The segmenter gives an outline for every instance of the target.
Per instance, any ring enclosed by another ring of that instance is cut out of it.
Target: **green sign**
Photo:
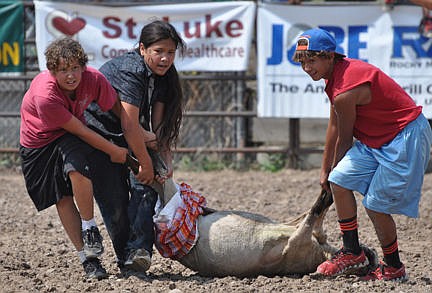
[[[24,72],[24,60],[23,56],[24,42],[24,4],[20,1],[0,1],[0,73],[9,72]]]

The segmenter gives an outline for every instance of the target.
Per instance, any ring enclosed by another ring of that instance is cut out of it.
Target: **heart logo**
[[[54,10],[48,14],[45,20],[46,27],[48,31],[54,38],[58,38],[62,37],[67,36],[74,38],[78,37],[77,33],[81,31],[86,25],[86,21],[82,18],[77,16],[76,12],[72,13],[72,16],[64,11],[58,10]]]
[[[54,28],[66,35],[71,37],[77,33],[85,27],[86,23],[84,19],[79,17],[68,20],[60,16],[57,16],[52,19],[52,24]]]

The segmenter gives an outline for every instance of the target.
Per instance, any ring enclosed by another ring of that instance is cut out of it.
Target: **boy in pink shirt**
[[[23,99],[21,107],[20,154],[22,161],[22,168],[27,190],[38,211],[45,209],[55,204],[61,221],[65,230],[76,249],[87,276],[91,278],[103,278],[108,277],[98,258],[103,252],[102,239],[94,219],[93,190],[91,175],[93,166],[89,162],[90,155],[98,150],[107,154],[113,163],[124,163],[128,150],[112,143],[86,126],[83,114],[88,105],[93,101],[97,102],[103,111],[111,109],[119,114],[121,107],[117,99],[117,94],[106,79],[99,71],[86,66],[88,58],[80,44],[68,37],[52,42],[45,51],[47,70],[40,73],[33,80]]]

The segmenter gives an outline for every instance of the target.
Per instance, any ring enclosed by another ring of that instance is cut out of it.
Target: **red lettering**
[[[103,18],[103,24],[108,28],[113,30],[113,32],[111,34],[109,31],[103,30],[103,35],[108,38],[118,38],[121,34],[121,29],[116,23],[121,21],[118,17],[110,16],[112,17],[107,17]]]
[[[133,30],[134,28],[137,24],[138,23],[134,22],[133,18],[129,18],[125,23],[126,27],[127,27],[128,37],[131,39],[135,39],[138,37],[134,34]]]
[[[234,38],[237,37],[241,36],[242,34],[241,32],[235,33],[235,31],[242,30],[243,30],[243,23],[238,20],[231,20],[233,21],[229,21],[226,26],[226,31],[227,35]]]
[[[201,31],[200,22],[198,21],[196,22],[195,23],[195,32],[193,33],[190,32],[190,22],[185,22],[184,25],[184,34],[186,38],[194,38],[192,37],[200,38],[201,36]]]
[[[130,50],[128,49],[123,49],[111,48],[107,45],[103,45],[101,49],[101,55],[106,59],[110,59],[124,54],[128,52]]]
[[[215,32],[217,36],[218,37],[222,37],[223,35],[220,30],[219,27],[219,26],[222,21],[219,21],[215,22],[212,26],[211,21],[211,15],[207,14],[206,16],[205,14],[206,26],[206,32],[205,37],[210,38],[212,33]]]
[[[188,39],[195,38],[209,38],[214,37],[219,38],[223,38],[225,35],[232,38],[240,37],[243,33],[244,27],[243,23],[237,19],[227,21],[225,25],[223,25],[223,21],[216,21],[212,23],[212,14],[205,14],[205,23],[199,20],[194,22],[192,20],[183,22],[183,28],[179,28],[179,32],[183,34],[183,37]],[[168,23],[169,21],[169,16],[165,16],[161,18]],[[202,31],[205,30],[205,34],[203,36]],[[201,27],[205,24],[205,28]]]

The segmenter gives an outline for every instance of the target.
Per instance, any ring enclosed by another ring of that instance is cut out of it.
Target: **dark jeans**
[[[158,195],[151,187],[138,183],[133,175],[124,165],[112,163],[107,155],[99,151],[95,151],[90,160],[92,166],[97,166],[92,172],[92,176],[95,199],[98,205],[107,230],[110,237],[120,266],[124,263],[130,251],[142,248],[146,250],[151,254],[154,242],[154,237],[153,218],[155,205],[157,201]],[[129,200],[129,190],[131,195]]]
[[[154,241],[153,217],[154,209],[157,199],[157,193],[150,187],[138,183],[133,175],[124,165],[111,163],[108,156],[98,151],[96,155],[92,157],[92,166],[96,166],[93,174],[95,199],[98,204],[108,232],[113,244],[120,266],[126,259],[128,253],[139,248],[145,249],[151,254]],[[126,141],[123,136],[119,120],[112,113],[104,112],[98,107],[96,103],[92,103],[85,112],[86,119],[90,128],[120,146],[127,147]],[[131,196],[129,201],[129,191]]]
[[[107,155],[99,151],[95,151],[90,158],[91,166],[98,166],[92,172],[92,176],[95,199],[98,205],[108,233],[111,239],[115,253],[120,263],[124,262],[126,255],[125,249],[128,241],[130,228],[128,215],[129,193],[128,175],[129,171],[124,165],[112,163]]]
[[[130,231],[129,240],[127,244],[127,251],[135,250],[139,248],[143,248],[152,254],[153,247],[155,236],[153,221],[154,209],[159,195],[149,186],[138,183],[131,172],[130,178],[131,186],[131,197],[129,203],[129,207],[128,211],[130,224]]]

